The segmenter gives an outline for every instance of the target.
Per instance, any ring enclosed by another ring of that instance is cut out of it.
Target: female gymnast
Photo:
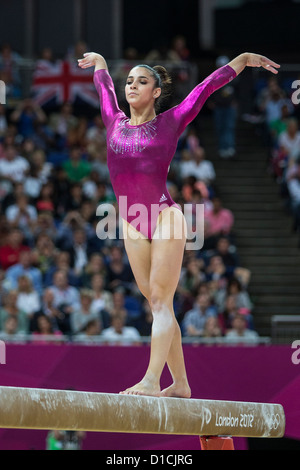
[[[170,77],[162,66],[150,67],[144,64],[133,67],[128,76],[125,87],[126,99],[130,107],[130,118],[119,108],[114,87],[105,59],[99,54],[89,51],[77,63],[82,68],[94,67],[94,83],[100,98],[101,115],[107,131],[108,166],[112,185],[118,201],[123,224],[124,242],[129,261],[139,289],[149,302],[153,316],[151,339],[150,360],[145,374],[140,382],[120,393],[124,394],[179,397],[187,398],[191,396],[183,354],[180,329],[174,314],[173,300],[180,274],[186,240],[186,223],[183,213],[170,197],[166,185],[168,169],[176,149],[178,139],[188,124],[196,117],[206,100],[211,94],[241,73],[246,66],[255,67],[262,67],[276,75],[279,65],[264,56],[251,53],[243,53],[224,66],[216,70],[201,83],[178,105],[158,114],[156,106],[170,82]],[[160,380],[165,364],[169,367],[173,383],[167,388],[161,391]],[[136,224],[137,210],[141,215]]]

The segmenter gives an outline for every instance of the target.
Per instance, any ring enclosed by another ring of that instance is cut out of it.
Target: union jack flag
[[[33,75],[32,90],[34,100],[41,106],[45,105],[54,99],[58,105],[67,102],[74,103],[77,98],[95,107],[98,107],[99,101],[98,96],[93,81],[93,71],[86,69],[80,69],[77,64],[71,61],[64,60],[60,60],[54,63],[43,60],[39,60]]]

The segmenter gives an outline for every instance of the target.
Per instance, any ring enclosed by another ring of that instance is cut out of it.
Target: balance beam
[[[232,436],[278,438],[284,436],[285,424],[285,416],[282,406],[277,404],[269,404],[175,398],[155,397],[59,390],[31,388],[0,387],[0,428],[59,430],[156,434],[192,435],[203,436]]]

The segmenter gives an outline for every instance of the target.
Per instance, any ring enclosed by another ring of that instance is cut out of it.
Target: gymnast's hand
[[[78,66],[83,69],[84,69],[95,66],[95,70],[106,69],[108,68],[105,60],[104,57],[97,53],[92,52],[88,52],[84,54],[82,59],[78,59]]]
[[[246,65],[252,67],[262,67],[271,72],[276,75],[278,72],[277,68],[280,68],[280,65],[264,56],[257,54],[252,53],[248,53],[247,56],[247,61]]]
[[[238,56],[227,64],[232,67],[235,71],[237,75],[243,71],[246,66],[253,67],[262,67],[274,74],[278,74],[278,68],[280,68],[280,65],[264,56],[258,54],[252,53],[243,53]]]

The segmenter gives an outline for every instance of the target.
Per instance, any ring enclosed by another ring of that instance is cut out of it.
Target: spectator
[[[192,152],[188,152],[188,154],[185,159],[180,165],[180,173],[182,178],[185,178],[189,176],[195,176],[196,180],[204,182],[208,187],[215,181],[216,175],[214,167],[212,162],[205,159],[205,151],[203,147],[197,146]]]
[[[70,255],[70,260],[71,266],[74,270],[75,274],[79,276],[83,273],[85,267],[88,262],[89,257],[91,254],[91,249],[89,241],[87,237],[86,231],[82,228],[77,228],[73,233],[73,242],[72,246],[68,251]]]
[[[226,297],[226,298],[224,302],[224,305],[218,307],[219,312],[220,312],[218,316],[219,322],[221,329],[223,335],[227,335],[225,334],[232,329],[232,322],[234,318],[238,311],[238,308],[236,296],[232,294],[231,294]]]
[[[213,206],[211,210],[207,210],[205,213],[205,247],[208,248],[215,247],[216,241],[218,237],[225,235],[227,236],[231,234],[234,223],[234,216],[232,212],[222,206],[222,202],[220,198],[215,195],[212,199]]]
[[[13,112],[10,117],[11,121],[17,124],[18,130],[23,138],[33,138],[36,133],[36,127],[41,124],[45,124],[47,120],[46,115],[40,106],[36,104],[32,99],[26,99],[21,101],[19,105]]]
[[[0,246],[0,264],[1,268],[5,271],[12,266],[18,263],[20,258],[20,254],[24,251],[28,251],[31,249],[26,245],[24,243],[24,236],[22,232],[19,228],[11,228],[9,231],[4,245]]]
[[[300,132],[298,126],[298,121],[294,118],[289,118],[286,131],[282,132],[278,140],[278,144],[285,157],[286,162],[288,167],[294,163],[295,159],[299,153],[300,149]]]
[[[81,182],[90,175],[91,171],[91,166],[89,162],[83,159],[80,147],[76,146],[71,148],[69,159],[62,165],[65,171],[70,182]]]
[[[24,275],[18,278],[18,282],[17,299],[16,306],[21,310],[25,312],[30,323],[33,318],[35,313],[36,313],[41,309],[41,305],[40,296],[37,291],[34,290],[32,283],[30,278]]]
[[[222,335],[221,329],[219,324],[218,322],[218,318],[214,316],[211,316],[206,320],[203,332],[203,337],[208,338],[214,338],[221,337]]]
[[[34,205],[30,204],[28,196],[25,194],[21,194],[17,196],[16,203],[10,206],[8,206],[5,213],[7,220],[12,227],[17,227],[21,229],[25,234],[28,239],[32,239],[32,233],[34,230],[35,225],[37,221],[37,211]]]
[[[78,309],[74,310],[71,317],[71,329],[73,334],[77,334],[83,331],[89,322],[93,320],[99,320],[98,312],[92,309],[92,303],[94,296],[93,291],[88,289],[80,289],[80,305]]]
[[[239,311],[235,316],[232,322],[232,329],[226,333],[226,338],[229,342],[240,343],[255,343],[255,344],[259,342],[259,337],[256,331],[247,328],[247,319],[246,315],[239,310]]]
[[[216,312],[215,308],[211,306],[210,297],[206,294],[201,294],[196,297],[196,300],[193,309],[187,312],[186,313],[183,320],[182,325],[185,336],[197,337],[198,336],[203,336],[205,325],[208,318],[212,316],[216,317]]]
[[[53,277],[53,285],[48,288],[53,292],[54,296],[53,306],[59,310],[61,314],[57,320],[60,330],[64,333],[69,333],[71,330],[70,317],[74,312],[80,308],[80,298],[78,289],[70,285],[69,284],[68,279],[67,272],[63,270],[58,270]]]
[[[241,283],[237,278],[233,277],[234,278],[229,279],[226,289],[225,287],[220,289],[216,297],[216,302],[220,311],[222,311],[225,307],[226,298],[231,295],[235,296],[237,308],[245,308],[251,310],[253,309],[253,305],[251,301],[250,297],[247,291],[243,287]]]
[[[28,333],[29,322],[25,311],[20,309],[17,304],[18,293],[17,290],[11,290],[7,292],[3,299],[3,305],[0,309],[0,330],[4,330],[6,322],[8,318],[14,318],[17,324],[16,327],[16,332],[25,334]]]
[[[78,287],[81,285],[81,281],[80,276],[77,275],[72,267],[71,268],[70,256],[69,252],[65,251],[56,251],[55,256],[53,262],[49,267],[45,274],[44,279],[44,285],[48,287],[53,284],[53,277],[56,272],[62,270],[66,272],[69,284],[74,287]]]
[[[51,341],[50,337],[57,337],[61,338],[62,336],[62,332],[53,328],[53,325],[50,319],[50,318],[45,315],[39,315],[37,318],[37,323],[36,328],[33,332],[33,336],[36,338],[41,338],[37,341],[35,341],[35,344],[46,344]]]
[[[0,177],[4,178],[12,182],[23,182],[25,178],[29,171],[30,166],[27,160],[21,156],[17,155],[17,150],[15,146],[10,144],[5,147],[5,152],[4,156],[0,161]]]
[[[129,294],[133,288],[133,283],[134,279],[132,271],[128,263],[124,262],[124,254],[119,246],[113,245],[110,250],[110,254],[109,261],[107,267],[107,278],[108,286],[109,290],[114,290],[118,287],[124,287]]]
[[[228,271],[222,259],[219,255],[214,255],[210,257],[208,264],[205,270],[206,277],[206,281],[209,282],[213,281],[222,281],[222,283],[220,282],[219,285],[220,288],[222,284],[225,285],[226,285],[227,280],[231,273],[232,272]]]
[[[73,105],[69,102],[65,102],[61,107],[60,111],[57,113],[52,113],[49,118],[49,127],[54,135],[55,137],[55,146],[57,150],[66,150],[68,132],[76,127],[78,123],[78,118],[74,114]]]
[[[113,309],[114,305],[112,292],[104,289],[104,278],[103,274],[99,273],[95,273],[92,277],[91,282],[91,288],[94,294],[91,306],[91,310],[101,316],[103,328],[107,328],[109,325],[109,314]]]
[[[30,324],[30,332],[37,331],[38,327],[38,323],[37,320],[40,315],[44,315],[48,317],[52,325],[54,330],[59,330],[58,322],[62,315],[60,311],[54,304],[54,294],[50,288],[46,288],[43,292],[42,298],[41,307],[40,311],[36,312]]]
[[[106,281],[107,268],[106,267],[103,255],[101,253],[93,252],[90,257],[87,264],[81,276],[82,283],[83,287],[92,288],[92,284],[94,275],[99,274],[103,275],[103,285],[105,285]]]
[[[23,335],[24,333],[18,331],[18,320],[15,316],[9,315],[6,319],[4,323],[3,330],[1,328],[0,332],[0,336],[1,340],[9,340],[12,336],[14,339],[16,338]]]
[[[18,285],[18,281],[21,276],[25,275],[31,280],[34,290],[38,292],[41,296],[43,287],[42,276],[40,270],[33,265],[33,256],[31,251],[22,251],[19,256],[19,262],[7,269],[4,282],[8,289],[17,289]]]
[[[217,240],[216,245],[215,254],[221,257],[222,260],[227,269],[228,270],[229,270],[233,273],[238,264],[238,260],[236,252],[236,247],[230,243],[230,242],[229,238],[225,236],[222,236]]]
[[[91,338],[95,337],[99,337],[101,334],[102,329],[101,325],[101,321],[97,318],[98,319],[93,319],[89,321],[88,322],[83,328],[81,333],[78,333],[74,339],[75,339],[75,341],[85,342],[89,342]]]
[[[140,334],[136,328],[132,327],[125,326],[126,322],[126,315],[119,313],[112,315],[111,322],[111,326],[108,328],[103,330],[102,335],[103,339],[110,344],[119,345],[135,345],[140,344]]]

